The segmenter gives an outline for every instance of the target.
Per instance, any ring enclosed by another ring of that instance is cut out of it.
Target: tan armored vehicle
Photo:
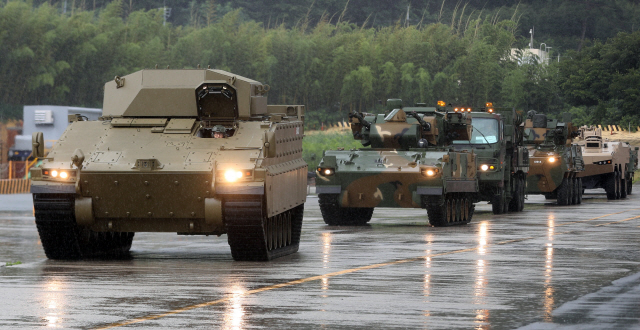
[[[299,244],[306,191],[307,164],[301,159],[304,106],[267,105],[268,85],[224,71],[196,69],[192,70],[142,70],[106,83],[103,116],[97,121],[89,121],[80,116],[69,116],[70,125],[48,155],[44,158],[42,133],[33,133],[34,155],[43,160],[41,165],[31,170],[32,186],[36,223],[45,253],[50,259],[71,259],[99,255],[127,254],[135,232],[175,232],[181,235],[227,235],[233,258],[237,260],[266,260],[296,252]]]
[[[582,179],[582,185],[584,189],[604,188],[608,199],[613,200],[613,199],[626,198],[631,192],[631,188],[633,180],[633,174],[637,165],[637,146],[633,150],[628,143],[624,142],[610,141],[602,136],[602,129],[591,126],[582,126],[579,130],[579,138],[576,139],[577,144],[580,145],[585,163],[585,171],[578,174]]]

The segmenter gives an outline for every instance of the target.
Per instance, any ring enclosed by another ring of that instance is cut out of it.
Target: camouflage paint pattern
[[[491,201],[500,189],[505,189],[506,200],[507,204],[513,195],[511,183],[512,175],[518,174],[524,177],[529,170],[528,151],[523,145],[521,124],[523,119],[523,112],[508,108],[491,108],[493,112],[488,112],[487,108],[479,108],[480,112],[475,110],[470,113],[472,117],[472,124],[477,123],[477,119],[494,120],[502,124],[495,142],[489,143],[485,138],[478,141],[455,141],[454,146],[456,150],[467,150],[472,149],[478,159],[478,179],[480,187],[476,201]],[[490,168],[486,170],[480,169],[481,165],[486,165]],[[488,166],[494,166],[493,170]]]
[[[576,145],[571,143],[573,137],[577,135],[577,127],[572,126],[570,114],[564,113],[562,121],[554,119],[545,119],[544,127],[534,127],[531,116],[524,121],[524,139],[529,151],[529,173],[527,177],[527,194],[549,194],[554,192],[560,185],[565,177],[575,178],[585,168],[581,149]]]
[[[447,136],[455,135],[468,140],[471,134],[471,118],[466,114],[448,112],[443,108],[411,107],[413,108],[395,109],[388,115],[364,114],[362,118],[351,118],[352,130],[356,139],[362,140],[363,145],[373,147],[368,149],[325,151],[323,158],[318,167],[316,183],[318,193],[340,193],[339,202],[341,207],[357,207],[361,208],[384,207],[420,208],[422,195],[439,196],[455,192],[476,193],[478,189],[477,180],[477,158],[473,151],[451,151],[446,147],[449,142]],[[425,139],[429,144],[423,148],[418,148],[419,139]],[[422,122],[407,114],[413,112],[417,113]],[[324,169],[330,169],[334,172],[330,175],[322,174]],[[438,173],[432,176],[425,174],[428,169]]]

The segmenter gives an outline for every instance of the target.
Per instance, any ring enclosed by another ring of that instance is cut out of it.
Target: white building
[[[511,48],[511,59],[518,62],[519,65],[522,65],[524,63],[534,63],[534,59],[539,63],[543,64],[548,65],[550,60],[549,53],[550,52],[539,49],[534,49],[530,48],[521,50],[516,48]],[[521,57],[518,56],[518,52],[521,52]]]
[[[24,106],[22,135],[16,136],[15,143],[9,154],[10,158],[16,159],[26,159],[31,152],[32,146],[32,133],[39,131],[43,132],[45,143],[45,148],[50,149],[53,145],[61,136],[68,125],[68,116],[78,114],[85,116],[90,120],[97,120],[102,114],[102,109],[73,107],[65,106],[37,105],[39,106]]]

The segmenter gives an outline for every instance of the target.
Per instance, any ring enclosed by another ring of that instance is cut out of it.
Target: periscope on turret
[[[34,153],[43,163],[30,171],[36,223],[46,255],[52,259],[71,259],[105,255],[128,254],[135,232],[175,232],[181,235],[227,235],[233,258],[237,260],[268,260],[297,251],[300,238],[303,207],[306,199],[307,164],[301,158],[303,134],[304,105],[267,105],[268,85],[221,70],[194,69],[190,70],[142,70],[105,83],[104,114],[98,121],[90,121],[81,116],[69,116],[70,124],[58,142],[45,157],[43,147],[45,138],[40,132],[33,135]]]
[[[471,136],[471,117],[465,113],[455,113],[441,101],[437,108],[421,105],[403,108],[401,99],[387,100],[388,114],[355,113],[349,116],[354,139],[359,140],[365,148],[346,150],[326,150],[317,169],[316,189],[324,222],[330,225],[362,225],[370,221],[375,207],[427,208],[429,222],[435,226],[445,226],[469,223],[474,211],[473,199],[478,190],[476,155],[471,151],[452,151],[451,146],[452,140],[468,140]]]

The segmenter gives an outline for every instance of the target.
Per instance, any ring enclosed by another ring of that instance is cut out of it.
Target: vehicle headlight
[[[496,169],[496,166],[494,165],[487,164],[483,164],[480,166],[480,170],[483,171],[492,171]]]
[[[331,168],[319,168],[321,167],[317,168],[318,173],[323,176],[330,176],[334,174],[335,173],[335,169]]]
[[[244,176],[243,175],[242,171],[234,170],[230,169],[232,170],[226,170],[224,173],[224,177],[225,181],[230,182],[234,182],[242,178]]]
[[[550,163],[554,163],[556,160],[556,158],[552,156],[548,158],[548,160]]]
[[[432,177],[436,176],[439,172],[439,169],[435,168],[421,168],[421,174],[426,177]]]
[[[76,173],[74,170],[68,171],[70,170],[50,169],[42,169],[42,174],[44,178],[54,179],[65,180],[72,180],[76,177]]]

